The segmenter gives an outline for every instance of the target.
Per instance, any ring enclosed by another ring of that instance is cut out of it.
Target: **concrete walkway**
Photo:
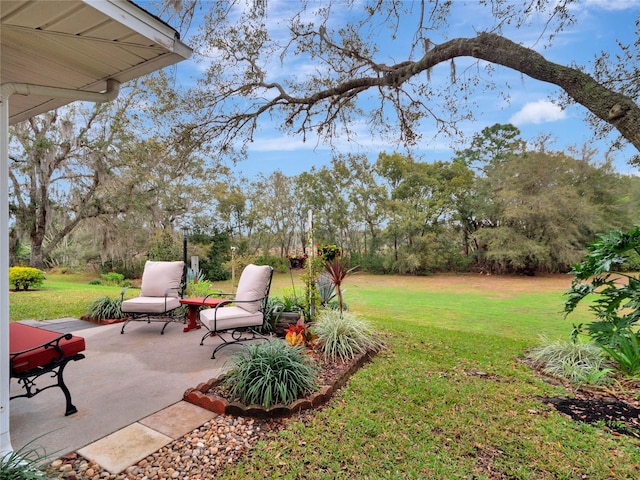
[[[216,337],[207,339],[204,346],[199,345],[203,330],[183,331],[183,324],[170,324],[161,336],[162,323],[130,322],[124,334],[120,334],[121,324],[98,326],[84,321],[72,319],[61,319],[42,322],[24,322],[38,327],[83,336],[86,343],[85,359],[69,363],[65,370],[65,379],[78,413],[64,417],[65,398],[59,388],[52,388],[30,399],[22,398],[10,400],[10,434],[13,448],[17,449],[28,444],[29,448],[42,448],[54,458],[77,451],[113,473],[120,471],[214,417],[213,413],[182,401],[185,390],[218,376],[229,368],[230,358],[237,347],[230,347],[220,352],[215,360],[210,359],[212,350],[219,341]],[[12,378],[10,394],[15,395],[21,389]]]

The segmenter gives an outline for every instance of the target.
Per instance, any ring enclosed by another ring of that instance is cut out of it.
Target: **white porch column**
[[[8,169],[8,132],[9,118],[8,95],[3,94],[0,98],[0,368],[0,456],[12,451],[9,429],[9,385],[10,379],[9,352],[9,277],[8,273],[9,265],[9,237],[8,233],[9,217],[9,199],[8,188],[9,184]]]

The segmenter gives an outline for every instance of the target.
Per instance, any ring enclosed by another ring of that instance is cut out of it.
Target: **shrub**
[[[611,369],[605,367],[606,357],[602,349],[595,343],[574,342],[558,340],[553,342],[542,338],[541,345],[528,352],[527,357],[535,363],[544,373],[554,377],[564,379],[576,384],[602,384],[607,382]]]
[[[214,293],[211,289],[211,283],[205,280],[203,281],[199,281],[195,283],[191,281],[187,282],[185,297],[204,297],[212,293]]]
[[[640,374],[640,347],[637,336],[634,334],[627,336],[620,336],[616,344],[613,346],[601,345],[602,349],[615,361],[620,371],[626,376],[634,378]]]
[[[286,273],[289,269],[289,264],[288,259],[277,256],[272,256],[267,254],[265,255],[261,255],[254,259],[254,263],[261,265],[268,265],[274,268],[274,271],[281,273]]]
[[[9,268],[9,282],[13,285],[16,290],[27,290],[31,287],[37,287],[42,285],[45,279],[44,272],[36,268],[28,267],[17,266]]]
[[[625,273],[625,263],[627,259],[636,255],[636,251],[640,249],[640,226],[628,232],[613,231],[598,235],[597,240],[588,246],[588,252],[581,264],[573,265],[572,272],[575,276],[571,287],[567,292],[567,299],[565,303],[565,314],[569,314],[587,297],[594,299],[589,305],[589,309],[597,319],[585,325],[587,332],[598,344],[615,348],[621,338],[633,336],[636,324],[640,319],[640,279],[637,275]],[[580,333],[582,324],[574,328]]]
[[[101,297],[93,301],[88,308],[87,313],[88,317],[98,320],[113,319],[118,319],[123,317],[121,310],[121,298],[112,299],[106,296],[105,297]]]
[[[317,341],[325,358],[345,361],[353,358],[358,354],[381,348],[383,343],[367,321],[358,317],[352,313],[335,310],[324,310],[319,315],[312,329],[317,337]]]
[[[315,381],[319,370],[312,358],[305,354],[303,347],[292,347],[279,340],[270,340],[266,342],[250,346],[236,358],[236,366],[225,376],[224,385],[228,390],[230,396],[246,404],[259,404],[267,408],[277,403],[288,404],[316,389]]]
[[[124,280],[124,275],[116,272],[107,272],[109,273],[100,274],[104,285],[113,286],[123,286]]]

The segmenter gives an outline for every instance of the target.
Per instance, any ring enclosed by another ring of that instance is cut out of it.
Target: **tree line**
[[[238,177],[221,164],[214,165],[192,152],[172,152],[164,140],[151,137],[143,140],[126,135],[126,115],[107,116],[98,105],[93,110],[53,112],[14,129],[23,147],[11,150],[12,264],[27,264],[38,267],[95,265],[99,268],[136,275],[145,258],[182,259],[181,227],[188,227],[189,255],[199,255],[203,271],[212,279],[225,278],[232,245],[238,254],[283,266],[287,256],[309,254],[309,243],[339,244],[361,268],[378,273],[425,274],[440,271],[477,271],[503,273],[563,272],[579,259],[596,234],[612,228],[629,228],[638,222],[640,179],[616,173],[610,161],[586,147],[573,153],[552,151],[548,138],[526,143],[515,126],[498,124],[478,132],[467,147],[447,161],[422,162],[406,154],[381,152],[373,162],[364,155],[336,155],[329,163],[292,177],[278,171],[249,179]],[[312,239],[308,228],[308,210],[314,217]],[[72,123],[80,134],[65,133]],[[101,123],[100,114],[113,120]]]
[[[619,51],[595,53],[592,65],[560,66],[502,35],[521,30],[551,48],[557,35],[579,22],[572,0],[531,2],[518,6],[498,0],[481,4],[491,15],[474,19],[475,38],[449,38],[455,3],[418,1],[360,2],[328,2],[317,8],[304,0],[286,21],[289,38],[285,41],[265,21],[269,2],[257,2],[252,9],[228,9],[228,2],[160,1],[158,15],[170,21],[173,14],[186,27],[199,15],[203,20],[190,40],[202,69],[195,82],[181,90],[169,70],[128,85],[114,103],[94,106],[76,105],[39,116],[10,129],[10,262],[38,267],[90,264],[127,271],[137,269],[145,257],[179,256],[181,227],[189,226],[190,253],[202,257],[210,275],[223,275],[231,244],[237,247],[238,254],[280,258],[302,252],[308,243],[307,210],[315,212],[314,242],[339,243],[359,264],[376,272],[423,273],[444,270],[472,270],[521,273],[565,271],[597,232],[637,224],[637,178],[616,174],[609,161],[588,148],[557,153],[546,139],[527,144],[513,125],[496,125],[480,132],[453,160],[425,163],[406,154],[383,152],[373,161],[362,155],[336,155],[330,164],[290,178],[281,172],[240,180],[225,163],[242,158],[262,118],[282,119],[282,130],[305,138],[312,133],[328,143],[350,130],[355,119],[364,119],[391,144],[417,145],[421,140],[417,125],[433,121],[440,132],[457,136],[457,122],[474,117],[470,95],[480,87],[503,94],[492,78],[493,65],[500,65],[562,88],[557,104],[583,104],[596,138],[617,129],[623,142],[638,146],[638,43],[617,42]],[[398,27],[415,29],[413,39],[403,47],[406,60],[393,64],[378,54],[382,39],[395,39]],[[450,88],[433,88],[432,69],[445,61],[450,65]],[[285,75],[304,52],[304,59],[317,67],[306,76]],[[474,58],[476,69],[456,70],[456,58]],[[380,100],[367,109],[357,100],[367,92]],[[532,13],[542,16],[540,25],[528,23]],[[352,16],[333,15],[347,8]]]
[[[243,184],[228,186],[216,196],[218,218],[235,243],[245,251],[280,256],[309,253],[305,248],[308,243],[307,210],[314,212],[313,243],[337,243],[352,256],[352,261],[371,271],[382,273],[423,274],[438,271],[479,271],[501,273],[565,272],[582,257],[586,245],[600,232],[613,228],[625,228],[637,223],[640,201],[640,179],[616,173],[609,161],[597,159],[597,152],[585,148],[572,154],[549,150],[547,138],[531,146],[521,138],[519,130],[511,125],[496,124],[475,135],[471,145],[449,161],[423,162],[398,153],[380,153],[374,163],[362,155],[335,156],[329,164],[290,178],[278,171]],[[234,202],[229,202],[229,190],[235,190]]]

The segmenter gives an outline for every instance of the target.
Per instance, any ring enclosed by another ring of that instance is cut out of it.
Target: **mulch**
[[[531,361],[525,360],[523,362],[533,369],[536,374],[548,383],[565,387],[567,391],[572,392],[572,396],[539,397],[540,401],[552,407],[576,421],[598,426],[615,435],[623,435],[640,439],[640,381],[632,380],[622,377],[616,378],[611,387],[583,385],[578,388],[558,378],[550,377],[542,372]]]
[[[615,435],[624,435],[640,439],[640,404],[630,393],[620,394],[621,398],[613,397],[605,393],[581,389],[572,397],[541,397],[541,401],[553,407],[558,411],[568,416],[573,420],[599,426]]]

